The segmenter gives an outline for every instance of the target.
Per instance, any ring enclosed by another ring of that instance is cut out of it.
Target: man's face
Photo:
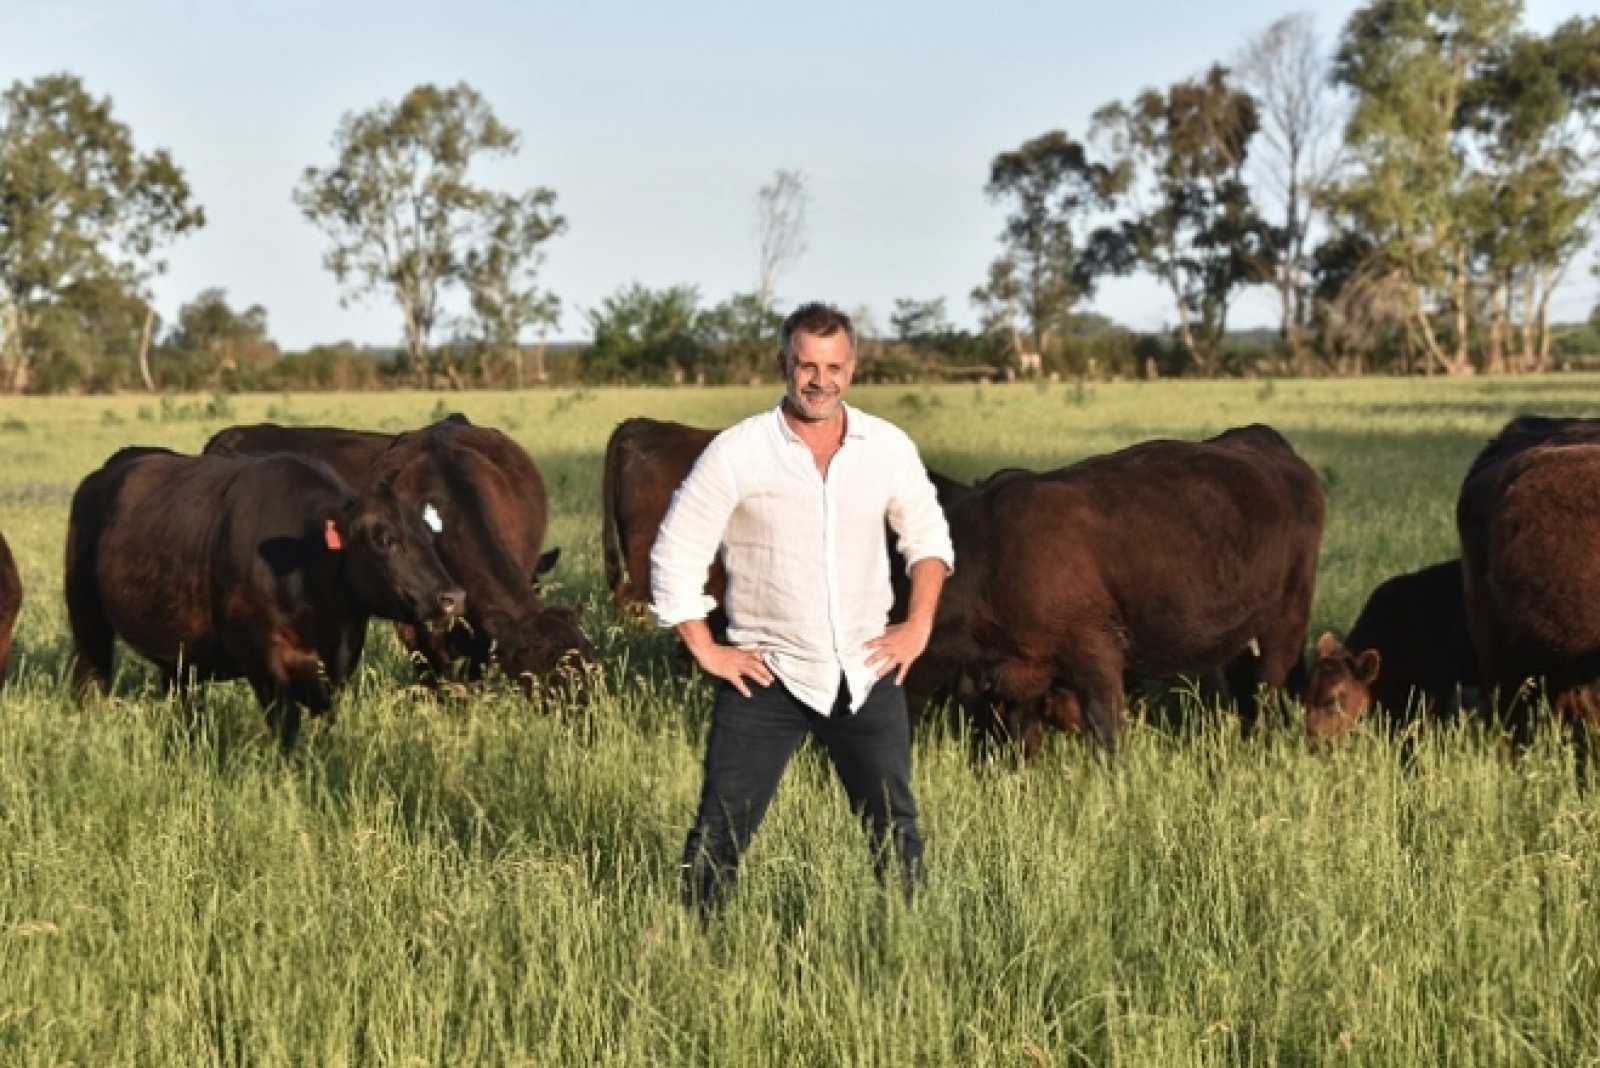
[[[801,419],[813,422],[827,421],[837,414],[845,390],[852,378],[855,362],[848,334],[841,329],[827,337],[797,332],[792,339],[794,357],[784,369],[787,389],[786,395],[792,409]]]

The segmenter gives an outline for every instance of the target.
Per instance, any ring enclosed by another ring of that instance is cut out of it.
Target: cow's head
[[[323,518],[324,538],[328,548],[344,555],[346,578],[361,603],[379,617],[417,624],[447,625],[464,614],[467,594],[446,570],[434,548],[433,533],[414,509],[403,507],[388,481],[381,481],[356,496],[342,509]]]
[[[502,672],[530,690],[532,680],[554,678],[566,669],[581,677],[583,666],[597,661],[595,650],[579,627],[577,614],[572,609],[544,604],[531,612],[514,619],[509,614],[491,611],[485,614],[484,623],[494,642]]]
[[[1324,633],[1316,644],[1316,657],[1311,668],[1305,701],[1307,739],[1314,746],[1337,739],[1353,728],[1373,705],[1373,690],[1381,665],[1380,653],[1373,648],[1354,655],[1331,633]]]

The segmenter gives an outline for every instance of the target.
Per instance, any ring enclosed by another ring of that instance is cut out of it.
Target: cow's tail
[[[0,534],[0,683],[6,678],[10,657],[12,633],[19,612],[23,594],[20,578],[14,559],[4,537]]]
[[[103,604],[97,578],[97,551],[105,513],[110,504],[96,492],[101,473],[97,473],[80,485],[72,501],[65,553],[64,590],[75,651],[72,672],[74,688],[80,691],[92,684],[109,688],[113,663],[114,631]]]
[[[617,497],[620,487],[620,468],[622,463],[626,433],[631,420],[619,424],[608,439],[604,456],[602,482],[602,523],[601,540],[603,561],[606,581],[614,603],[620,607],[628,603],[631,593],[622,558],[621,535],[617,525]]]

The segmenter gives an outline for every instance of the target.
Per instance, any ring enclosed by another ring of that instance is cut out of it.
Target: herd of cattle
[[[1456,504],[1462,557],[1388,579],[1373,592],[1344,642],[1323,634],[1307,667],[1304,651],[1326,505],[1318,477],[1278,432],[1261,425],[1237,428],[1200,442],[1152,440],[1045,473],[1006,468],[970,485],[930,472],[958,554],[926,652],[906,680],[913,710],[947,699],[1033,756],[1045,725],[1092,735],[1113,752],[1124,730],[1127,680],[1194,676],[1215,680],[1233,695],[1248,728],[1263,687],[1302,698],[1311,741],[1329,742],[1381,704],[1395,719],[1455,712],[1465,691],[1524,740],[1533,729],[1539,681],[1562,724],[1600,730],[1600,420],[1520,417],[1508,423],[1471,464]],[[302,709],[321,714],[359,661],[369,617],[389,619],[424,674],[441,677],[458,665],[476,679],[493,663],[529,690],[556,672],[578,684],[596,655],[572,609],[546,604],[538,585],[559,551],[543,551],[548,498],[533,459],[506,435],[456,415],[398,436],[346,429],[250,425],[219,431],[196,456],[146,446],[121,449],[80,483],[71,504],[63,577],[78,685],[109,683],[115,637],[155,663],[170,686],[186,676],[248,679],[285,747],[294,745]],[[606,579],[620,608],[648,601],[650,549],[676,490],[716,431],[637,417],[615,429],[604,454],[602,541]],[[0,536],[0,673],[4,673],[22,590],[11,554]],[[908,588],[892,530],[884,529],[901,613]],[[726,578],[713,564],[707,588],[719,600]]]

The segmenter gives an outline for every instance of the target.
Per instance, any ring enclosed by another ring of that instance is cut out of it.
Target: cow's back
[[[203,454],[254,456],[287,453],[313,458],[325,463],[352,487],[363,488],[376,461],[395,439],[395,435],[377,432],[325,426],[283,426],[272,422],[229,427],[216,433],[205,445]]]

